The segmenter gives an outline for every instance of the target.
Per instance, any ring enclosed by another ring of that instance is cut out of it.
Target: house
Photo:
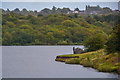
[[[72,13],[74,13],[78,14],[79,12],[80,11],[75,11]]]
[[[90,5],[86,6],[86,11],[96,11],[101,10],[101,7],[99,5],[95,6],[88,6]]]
[[[102,9],[99,5],[95,6],[88,6],[90,5],[86,6],[86,14],[98,14],[101,10],[102,12]]]

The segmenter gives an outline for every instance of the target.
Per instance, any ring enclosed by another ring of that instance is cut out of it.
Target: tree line
[[[78,44],[76,45],[83,44],[85,40],[86,40],[91,36],[96,35],[103,36],[100,38],[103,38],[105,42],[107,40],[117,20],[115,19],[119,17],[119,15],[118,14],[114,15],[113,14],[103,15],[81,15],[83,16],[76,14],[61,14],[43,15],[37,15],[39,16],[30,15],[26,16],[21,14],[17,14],[13,12],[9,12],[11,13],[4,14],[4,13],[2,14],[3,18],[2,23],[2,32],[3,34],[2,39],[3,45],[71,45]]]
[[[115,21],[114,26],[112,29],[112,32],[111,30],[110,35],[109,33],[106,39],[103,35],[101,35],[99,34],[88,37],[84,42],[84,46],[87,48],[86,51],[93,51],[101,49],[105,49],[105,52],[106,50],[108,54],[117,52],[120,53],[120,14],[117,15],[119,16],[114,19],[117,19],[113,21]]]

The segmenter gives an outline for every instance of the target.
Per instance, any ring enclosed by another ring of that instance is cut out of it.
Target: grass
[[[101,49],[101,50],[90,52],[89,52],[82,54],[75,54],[63,55],[57,56],[56,61],[65,62],[67,64],[79,64],[84,66],[85,67],[91,67],[96,69],[101,72],[114,72],[120,74],[120,67],[119,69],[120,65],[120,61],[119,57],[120,59],[120,54],[116,53],[112,54],[108,54],[103,50],[105,49]]]

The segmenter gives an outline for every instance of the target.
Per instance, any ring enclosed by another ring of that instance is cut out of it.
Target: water
[[[109,73],[98,72],[94,69],[90,68],[86,68],[80,65],[75,65],[65,64],[60,62],[56,62],[55,59],[57,55],[70,54],[72,53],[72,50],[73,46],[3,46],[3,56],[2,54],[3,60],[3,73],[2,77],[5,78],[117,78],[117,75]],[[83,46],[78,46],[81,48],[83,48]]]
[[[117,9],[118,9],[118,2],[3,2],[2,4],[2,8],[6,10],[8,7],[10,10],[14,10],[15,8],[19,8],[21,11],[24,7],[25,8],[29,10],[35,10],[39,11],[45,8],[53,9],[51,8],[54,6],[56,6],[58,8],[64,8],[62,7],[70,8],[72,10],[76,9],[74,8],[79,8],[81,10],[85,10],[86,5],[96,6],[97,5],[101,5],[99,6],[103,8],[104,7],[108,7],[114,10]]]

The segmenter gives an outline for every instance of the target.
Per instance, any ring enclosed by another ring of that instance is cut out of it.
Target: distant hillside
[[[77,14],[61,14],[43,15],[36,16],[30,15],[26,16],[21,14],[17,14],[17,12],[19,12],[18,8],[15,13],[10,11],[9,13],[5,14],[4,13],[2,14],[3,18],[2,23],[3,36],[2,37],[3,45],[69,45],[82,44],[87,37],[90,36],[97,34],[99,34],[103,36],[105,40],[106,40],[109,34],[114,26],[116,21],[118,21],[118,20],[120,16],[118,14],[98,15],[86,15],[82,16]],[[27,12],[25,8],[23,11],[24,13],[25,11],[27,15]]]

